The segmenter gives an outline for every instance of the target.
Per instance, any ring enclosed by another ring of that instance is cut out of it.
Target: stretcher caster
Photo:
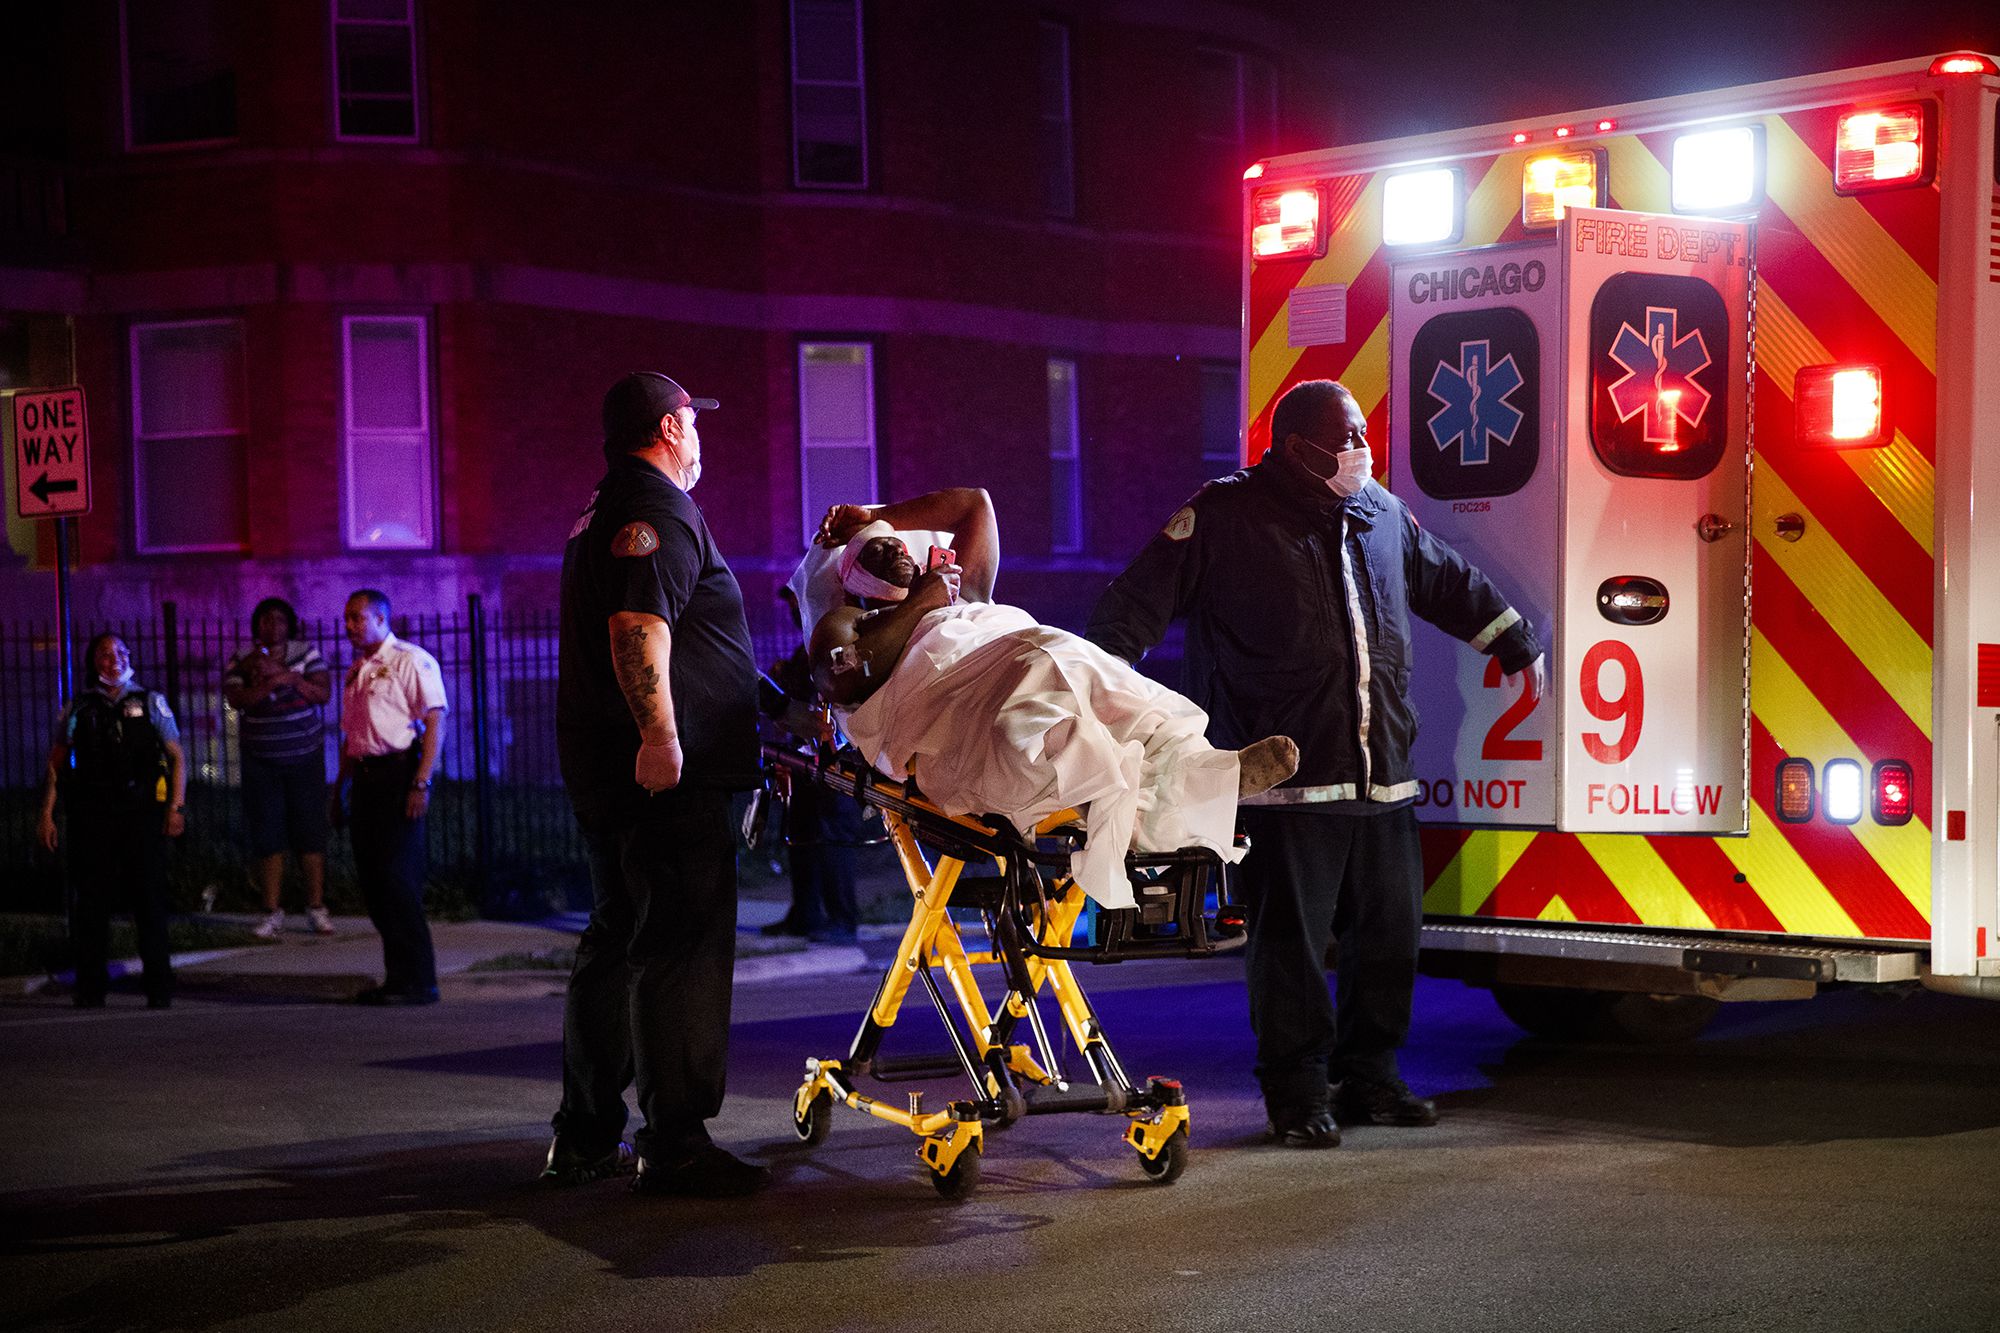
[[[808,1101],[802,1113],[794,1107],[793,1124],[796,1135],[807,1146],[816,1146],[823,1143],[830,1133],[834,1100],[830,1092],[821,1089]]]
[[[1161,1147],[1157,1155],[1149,1158],[1142,1150],[1138,1155],[1141,1171],[1153,1182],[1162,1185],[1171,1184],[1179,1178],[1186,1168],[1189,1151],[1187,1131],[1184,1125],[1176,1128]]]
[[[957,1123],[948,1132],[925,1138],[919,1150],[918,1156],[930,1170],[931,1182],[941,1196],[955,1202],[968,1198],[976,1189],[980,1174],[980,1156],[984,1148],[980,1123],[975,1119]]]

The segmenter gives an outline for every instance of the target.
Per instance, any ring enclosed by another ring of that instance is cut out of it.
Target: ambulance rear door
[[[1747,831],[1748,677],[1748,402],[1751,365],[1749,225],[1737,222],[1582,208],[1571,210],[1557,232],[1563,250],[1567,382],[1562,406],[1566,462],[1560,521],[1561,827],[1567,831],[1738,833]]]
[[[1560,252],[1552,235],[1537,240],[1412,257],[1391,266],[1390,482],[1420,524],[1485,573],[1546,641],[1557,582],[1556,520],[1562,457],[1557,426],[1562,388]],[[1419,819],[1449,823],[1552,827],[1557,805],[1554,707],[1525,698],[1521,683],[1504,680],[1498,662],[1412,617],[1412,701],[1422,722],[1412,750]]]

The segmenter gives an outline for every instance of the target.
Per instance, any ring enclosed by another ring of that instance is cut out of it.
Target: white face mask
[[[1355,447],[1338,451],[1329,450],[1304,436],[1298,436],[1299,440],[1319,456],[1332,459],[1337,466],[1331,475],[1319,477],[1335,495],[1344,499],[1358,493],[1366,484],[1372,474],[1372,453],[1365,439]],[[1315,468],[1306,467],[1316,477],[1320,475]]]
[[[1337,456],[1338,467],[1335,473],[1325,481],[1329,489],[1342,498],[1350,497],[1363,489],[1372,474],[1372,452],[1365,443],[1359,447],[1342,451]]]
[[[684,451],[685,462],[681,466],[677,483],[684,492],[691,492],[699,482],[702,470],[698,436],[694,436],[694,427],[690,416],[687,425],[687,431],[677,452]],[[688,447],[692,436],[692,448]]]
[[[115,676],[107,676],[99,673],[97,678],[101,686],[107,691],[116,690],[122,691],[132,680],[134,676],[133,670],[129,666],[124,668]]]

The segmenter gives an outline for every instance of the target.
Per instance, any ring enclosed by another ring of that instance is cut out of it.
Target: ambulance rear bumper
[[[1914,946],[1779,942],[1728,936],[1577,928],[1526,923],[1481,923],[1427,922],[1422,933],[1422,970],[1431,975],[1453,977],[1475,983],[1571,986],[1601,989],[1707,995],[1726,1000],[1801,998],[1828,984],[1889,984],[1918,982],[1925,974],[1928,951]]]

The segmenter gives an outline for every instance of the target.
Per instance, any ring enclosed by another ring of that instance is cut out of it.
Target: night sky
[[[2000,54],[2000,0],[1779,0],[1775,3],[1675,0],[1603,5],[1405,0],[1359,12],[1354,7],[1302,0],[1291,10],[1314,44],[1330,47],[1339,124],[1313,136],[1315,148],[1530,116],[1548,115],[1967,48]]]

